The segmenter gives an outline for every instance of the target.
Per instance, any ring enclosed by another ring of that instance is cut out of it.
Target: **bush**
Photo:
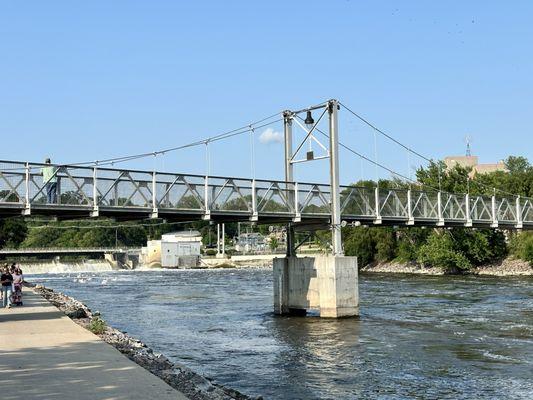
[[[523,247],[522,245],[522,249],[521,258],[526,261],[527,261],[531,264],[533,264],[533,236],[529,236],[527,240],[525,241]]]
[[[206,249],[205,251],[205,255],[208,256],[215,256],[217,253],[216,249]]]
[[[533,232],[522,232],[524,233],[517,234],[512,237],[510,243],[511,252],[514,256],[526,261],[533,265]]]
[[[396,233],[390,228],[383,228],[374,231],[374,238],[375,243],[376,253],[375,257],[377,261],[383,262],[392,260],[396,257],[397,249]]]
[[[359,267],[363,267],[374,261],[375,248],[375,244],[372,237],[371,229],[362,227],[358,227],[352,229],[346,230],[346,235],[344,242],[344,248],[346,256],[357,256]]]
[[[451,235],[448,231],[443,232],[433,232],[428,238],[427,242],[419,248],[417,258],[418,262],[424,265],[437,267],[448,271],[452,271],[456,269],[463,270],[468,270],[471,266],[470,262],[463,252],[456,248],[454,241]]]
[[[103,334],[105,332],[106,328],[106,323],[102,319],[98,317],[94,317],[91,321],[88,328],[91,332],[97,335]]]
[[[425,243],[431,231],[427,229],[415,228],[414,227],[401,230],[398,235],[397,244],[397,259],[401,262],[405,262],[416,261],[418,256],[418,251],[421,245]]]
[[[471,263],[475,265],[480,265],[490,261],[493,257],[493,250],[490,245],[489,239],[490,231],[481,231],[469,229],[456,228],[450,231],[450,235],[453,240],[453,248],[461,252],[469,261]]]

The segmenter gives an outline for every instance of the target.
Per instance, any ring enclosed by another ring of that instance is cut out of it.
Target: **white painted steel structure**
[[[22,215],[49,215],[64,219],[86,217],[107,216],[119,219],[140,219],[150,217],[159,217],[171,220],[211,219],[217,221],[253,220],[260,223],[285,222],[304,225],[317,223],[331,225],[332,199],[329,184],[310,183],[209,176],[78,166],[57,166],[58,188],[57,204],[47,204],[45,188],[40,170],[45,164],[12,161],[0,161],[0,216]],[[340,186],[339,205],[342,220],[371,225],[459,226],[516,229],[533,229],[533,199],[520,197],[484,196],[428,191]]]

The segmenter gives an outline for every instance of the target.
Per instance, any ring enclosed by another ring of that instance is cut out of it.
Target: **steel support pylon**
[[[341,232],[341,220],[340,197],[339,170],[339,164],[338,151],[339,147],[338,140],[338,100],[330,100],[328,103],[329,125],[329,133],[330,171],[331,210],[332,247],[333,256],[343,255]]]
[[[330,221],[332,234],[332,251],[333,255],[339,256],[343,255],[341,232],[341,211],[340,198],[339,165],[338,116],[339,102],[333,99],[323,104],[294,112],[287,110],[283,112],[284,128],[284,141],[285,179],[287,183],[287,194],[290,204],[294,204],[295,210],[295,214],[299,215],[298,205],[295,199],[297,199],[296,186],[294,183],[294,163],[298,162],[313,161],[313,155],[306,160],[294,160],[296,154],[293,153],[293,146],[292,123],[299,113],[319,109],[324,110],[317,122],[310,128],[306,128],[307,139],[315,129],[323,115],[327,112],[329,121],[328,129],[329,137],[329,147],[327,156],[323,156],[315,159],[330,158],[330,186],[331,198],[330,211],[331,217]],[[293,229],[290,224],[287,227],[287,256],[294,255],[294,236]],[[296,153],[302,148],[302,142],[297,148]],[[297,119],[296,121],[299,126],[304,127]]]

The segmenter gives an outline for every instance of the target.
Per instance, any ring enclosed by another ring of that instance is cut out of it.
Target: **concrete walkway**
[[[170,387],[163,381],[128,359],[114,348],[101,340],[95,335],[75,323],[39,295],[34,294],[30,289],[25,289],[24,298],[24,306],[7,309],[0,308],[0,399],[5,400],[36,399],[49,400],[53,399],[70,400],[102,399],[113,400],[139,399],[178,400],[187,399],[184,395]]]

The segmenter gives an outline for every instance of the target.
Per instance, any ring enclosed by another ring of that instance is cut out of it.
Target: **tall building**
[[[452,168],[456,165],[460,165],[462,167],[471,167],[472,171],[471,175],[488,173],[498,171],[508,171],[503,160],[501,160],[497,163],[479,164],[478,160],[478,156],[467,155],[465,156],[451,156],[445,157],[444,161],[448,169]]]

